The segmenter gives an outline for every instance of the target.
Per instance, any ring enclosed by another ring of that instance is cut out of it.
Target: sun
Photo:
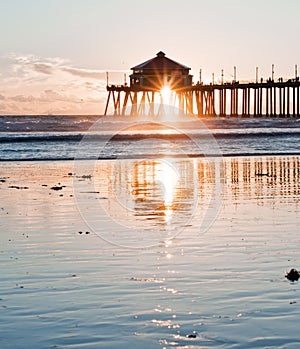
[[[168,104],[169,102],[170,97],[171,93],[171,90],[169,86],[164,86],[160,91],[160,93],[162,97],[164,103]]]

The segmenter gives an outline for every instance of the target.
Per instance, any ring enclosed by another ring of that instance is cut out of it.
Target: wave
[[[47,142],[79,142],[84,139],[84,141],[131,141],[149,139],[176,140],[204,139],[213,137],[217,139],[232,139],[249,138],[284,137],[300,138],[300,130],[281,129],[273,130],[275,129],[267,131],[259,130],[252,131],[246,130],[232,130],[224,132],[217,131],[207,132],[192,132],[188,131],[180,133],[163,133],[159,132],[135,133],[112,133],[90,134],[86,134],[82,133],[72,134],[69,133],[65,134],[60,133],[58,134],[41,133],[37,134],[30,133],[24,134],[10,134],[8,133],[0,134],[0,143],[24,143]]]
[[[166,158],[166,154],[154,154],[132,155],[110,155],[83,157],[55,157],[51,156],[47,157],[30,157],[13,159],[9,158],[8,159],[0,158],[0,162],[32,162],[55,161],[88,161],[95,160],[93,161],[102,160],[128,160],[151,159],[162,159]],[[184,158],[206,158],[229,157],[255,157],[262,156],[275,157],[273,156],[300,157],[300,151],[294,152],[287,152],[244,152],[234,153],[236,152],[219,154],[219,153],[204,154],[200,153],[180,154],[168,154],[167,158],[179,159]]]
[[[113,129],[121,125],[125,127],[131,124],[153,125],[154,128],[160,125],[168,124],[177,127],[190,128],[192,129],[202,127],[210,129],[234,129],[238,128],[242,129],[255,128],[300,128],[300,119],[294,118],[255,118],[229,117],[202,117],[200,118],[188,116],[180,119],[174,116],[174,120],[171,116],[168,120],[135,118],[130,117],[110,116],[105,117],[93,115],[89,116],[87,115],[83,116],[73,115],[64,116],[54,115],[49,116],[45,115],[41,116],[0,116],[0,130],[6,132],[72,132],[86,132],[96,124],[106,129]]]
[[[38,134],[40,135],[29,134],[23,135],[25,134],[17,135],[14,134],[12,135],[7,134],[3,136],[0,135],[0,143],[21,143],[42,142],[59,142],[70,141],[77,142],[81,140],[83,136],[83,135],[76,134],[66,135],[53,135],[43,134],[45,135]]]

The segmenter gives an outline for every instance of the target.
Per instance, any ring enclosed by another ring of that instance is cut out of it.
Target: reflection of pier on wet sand
[[[275,157],[247,158],[236,158],[226,159],[225,165],[225,169],[227,184],[228,195],[233,198],[246,199],[252,198],[262,203],[266,201],[275,203],[278,198],[284,200],[292,197],[297,200],[300,194],[300,161],[299,157],[289,157],[273,156]]]
[[[279,199],[284,200],[297,199],[300,193],[300,157],[288,157],[274,156],[272,157],[247,157],[208,159],[201,158],[193,159],[142,160],[122,160],[114,162],[108,162],[96,170],[98,178],[109,178],[105,181],[99,181],[100,191],[110,199],[104,203],[112,216],[123,215],[129,220],[130,215],[135,218],[140,217],[142,226],[145,218],[152,221],[160,221],[162,225],[175,219],[177,223],[183,223],[195,214],[195,210],[202,213],[208,208],[215,196],[220,195],[221,199],[236,202],[242,200],[255,200],[258,204],[274,202]]]

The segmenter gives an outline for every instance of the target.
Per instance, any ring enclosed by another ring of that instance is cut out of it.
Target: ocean
[[[290,282],[284,274],[292,268],[300,269],[300,124],[298,119],[223,118],[152,120],[125,117],[67,116],[1,116],[0,125],[0,349],[74,349],[163,348],[167,349],[240,348],[299,348],[300,291],[298,282]]]
[[[135,118],[115,117],[100,118],[95,116],[1,116],[0,121],[0,160],[4,161],[31,160],[55,160],[74,159],[80,156],[85,159],[98,158],[107,159],[144,157],[165,155],[167,150],[167,156],[218,156],[265,155],[272,154],[291,155],[300,153],[300,120],[292,118],[287,119],[271,118],[260,119],[256,118],[243,119],[239,118],[211,118],[199,119],[190,117],[182,121],[158,120],[152,121]],[[166,146],[162,150],[162,144]]]

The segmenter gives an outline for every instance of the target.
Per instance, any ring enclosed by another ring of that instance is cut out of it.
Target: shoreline
[[[143,155],[139,156],[121,156],[123,157],[114,156],[116,157],[110,156],[98,158],[97,157],[85,158],[40,158],[18,159],[0,159],[0,163],[4,163],[7,162],[11,163],[16,162],[60,162],[67,161],[65,162],[76,161],[96,161],[130,160],[138,160],[149,159],[153,160],[158,159],[193,159],[197,158],[201,159],[206,158],[217,158],[215,159],[224,158],[236,158],[247,157],[251,158],[260,157],[296,157],[300,156],[300,152],[294,153],[290,152],[274,153],[273,152],[267,153],[243,153],[235,154],[237,153],[217,154],[183,154],[185,155],[177,154],[164,154],[160,155],[156,154]]]

